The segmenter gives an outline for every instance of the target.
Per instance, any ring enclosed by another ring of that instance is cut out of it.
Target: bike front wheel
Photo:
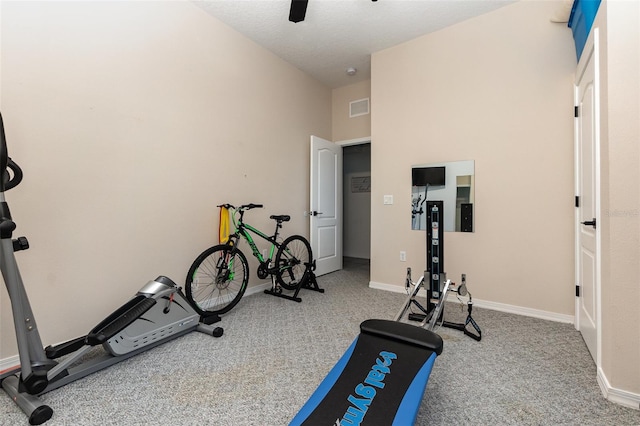
[[[298,235],[294,235],[287,238],[279,247],[275,258],[276,270],[275,277],[277,282],[284,288],[290,290],[295,290],[301,283],[303,284],[309,279],[309,275],[311,271],[311,266],[313,259],[310,244],[304,237]]]
[[[249,269],[247,259],[241,251],[225,244],[210,247],[198,256],[189,269],[186,280],[186,295],[188,300],[199,314],[205,317],[218,314],[224,314],[233,308],[241,299],[247,287],[249,275]]]

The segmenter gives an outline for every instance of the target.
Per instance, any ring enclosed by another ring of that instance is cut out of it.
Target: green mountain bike
[[[246,256],[238,247],[241,237],[248,243],[253,255],[259,262],[257,273],[258,278],[265,279],[270,276],[281,287],[288,290],[294,290],[307,283],[311,274],[313,258],[309,242],[301,235],[293,235],[280,242],[278,241],[279,233],[283,223],[290,220],[290,215],[273,215],[269,217],[276,221],[274,234],[270,236],[243,221],[245,211],[264,206],[252,203],[236,207],[227,203],[217,207],[226,207],[231,212],[232,220],[235,229],[226,243],[213,246],[204,251],[195,259],[188,272],[185,285],[187,298],[192,304],[197,312],[204,316],[224,314],[230,310],[239,302],[247,288],[249,276],[249,266]],[[257,247],[251,233],[269,242],[270,246],[268,256],[264,256]]]

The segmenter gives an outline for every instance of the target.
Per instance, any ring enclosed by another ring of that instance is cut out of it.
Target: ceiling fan
[[[289,21],[296,23],[304,21],[306,13],[307,6],[308,4],[308,0],[292,0],[290,8]],[[371,1],[375,2],[378,0],[373,0]]]
[[[289,21],[296,23],[304,21],[308,2],[308,0],[292,0],[291,3],[289,18]]]

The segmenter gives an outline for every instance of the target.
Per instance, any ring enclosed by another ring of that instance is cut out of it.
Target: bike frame
[[[233,246],[237,248],[237,243],[240,237],[244,238],[246,240],[252,251],[253,256],[256,257],[261,264],[267,263],[273,260],[276,248],[279,247],[279,243],[276,241],[278,228],[277,227],[274,236],[269,236],[263,232],[252,226],[243,222],[243,215],[245,210],[234,209],[232,216],[232,220],[235,228],[235,232],[229,236],[229,240],[234,239]],[[269,250],[269,254],[267,258],[264,257],[258,248],[250,232],[271,243]],[[240,218],[236,218],[238,214]]]

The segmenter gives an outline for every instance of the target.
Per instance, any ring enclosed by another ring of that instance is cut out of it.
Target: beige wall
[[[371,97],[371,80],[367,80],[362,82],[356,83],[332,90],[332,141],[342,141],[369,137],[371,134],[371,114],[363,115],[351,118],[349,116],[349,103],[353,101]],[[374,107],[370,98],[370,110]]]
[[[270,214],[287,213],[293,217],[284,230],[308,236],[308,223],[303,214],[308,206],[309,134],[331,138],[331,90],[208,15],[189,2],[2,2],[2,76],[0,96],[10,154],[26,172],[22,185],[6,194],[20,234],[29,237],[31,249],[16,254],[45,343],[55,343],[87,332],[102,318],[133,295],[144,283],[163,273],[182,285],[189,266],[198,253],[217,240],[217,203],[265,203],[265,209],[253,211],[247,216],[258,226],[271,230]],[[16,354],[7,293],[1,289],[0,359]],[[252,262],[250,283],[256,283],[256,265]]]
[[[410,230],[411,164],[475,159],[475,233],[445,233],[445,270],[455,281],[465,272],[474,298],[569,316],[574,314],[573,150],[573,103],[572,84],[576,63],[571,34],[565,24],[555,24],[548,21],[559,3],[525,0],[493,12],[374,54],[372,60],[372,175],[375,183],[372,187],[372,255],[371,279],[374,286],[403,285],[406,267],[422,272],[425,264],[425,233]],[[394,205],[383,205],[383,195],[394,195]],[[398,261],[400,250],[407,252],[407,262]]]
[[[615,1],[602,2],[593,28],[599,28],[601,55],[600,69],[601,75],[601,196],[602,280],[601,284],[602,302],[602,356],[601,365],[602,373],[612,388],[640,394],[640,285],[640,267],[638,261],[640,254],[640,132],[640,8],[639,2]],[[617,398],[614,391],[611,398]]]

